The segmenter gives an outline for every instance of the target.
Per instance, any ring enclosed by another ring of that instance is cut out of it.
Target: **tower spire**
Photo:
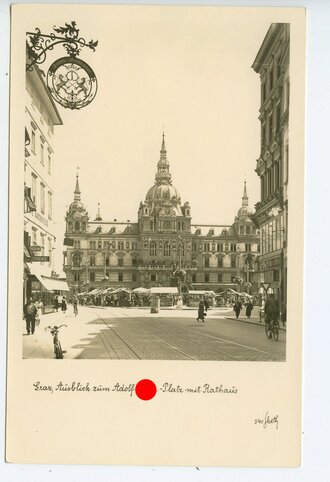
[[[247,194],[246,179],[244,182],[244,188],[242,200],[242,205],[243,207],[247,207],[249,204],[249,199]]]
[[[158,161],[157,168],[157,172],[155,178],[157,184],[171,184],[171,175],[169,171],[169,162],[167,159],[167,153],[165,143],[165,135],[163,130],[162,139],[162,143],[160,153],[160,160]]]
[[[165,135],[163,130],[162,139],[162,144],[160,154],[161,154],[160,159],[161,160],[167,160],[167,153],[165,145]]]
[[[76,182],[74,194],[74,201],[80,201],[81,199],[81,193],[79,185],[79,181],[78,172],[76,175]]]

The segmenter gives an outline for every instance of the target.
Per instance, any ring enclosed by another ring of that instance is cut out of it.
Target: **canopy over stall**
[[[153,287],[150,289],[150,293],[153,294],[162,294],[166,295],[167,294],[176,295],[178,294],[178,290],[177,287]]]
[[[138,288],[133,289],[133,293],[149,293],[150,291],[151,290],[146,288],[140,287]]]

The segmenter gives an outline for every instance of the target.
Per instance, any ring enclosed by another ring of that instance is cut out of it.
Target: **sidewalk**
[[[259,316],[252,316],[249,318],[243,315],[238,317],[237,319],[234,313],[229,315],[231,316],[226,316],[223,318],[230,320],[238,321],[251,324],[258,325],[264,327],[265,325],[264,319],[263,317],[261,323],[260,320]],[[282,323],[283,322],[279,321],[280,325],[280,330],[285,331],[286,331],[286,327],[283,327]]]
[[[39,326],[35,326],[35,334],[26,335],[26,323],[23,319],[23,340],[22,355],[23,359],[27,358],[42,359],[50,359],[54,358],[53,340],[50,332],[45,330],[46,327],[50,325],[58,325],[66,323],[65,316],[61,311],[42,315],[41,317]]]

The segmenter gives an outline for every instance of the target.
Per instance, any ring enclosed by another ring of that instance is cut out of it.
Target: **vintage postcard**
[[[300,462],[301,404],[301,339],[302,335],[305,30],[305,10],[301,8],[253,8],[81,5],[16,5],[12,7],[11,48],[11,75],[8,318],[8,368],[6,461],[22,463],[230,466],[298,466]]]

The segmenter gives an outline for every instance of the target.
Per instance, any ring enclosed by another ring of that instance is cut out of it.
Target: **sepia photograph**
[[[23,358],[124,359],[248,361],[286,361],[286,343],[289,128],[290,44],[290,24],[266,22],[251,30],[248,21],[238,32],[234,25],[211,22],[208,32],[188,17],[181,25],[174,26],[167,35],[167,18],[152,25],[136,24],[129,38],[125,37],[127,23],[100,35],[97,20],[80,30],[78,22],[63,18],[58,27],[46,22],[41,29],[32,22],[26,35],[25,144],[24,155],[24,242],[22,322]]]

